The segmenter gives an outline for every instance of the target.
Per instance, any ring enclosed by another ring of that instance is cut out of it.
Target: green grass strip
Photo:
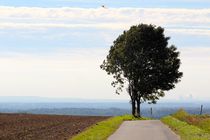
[[[88,128],[84,131],[70,139],[73,140],[106,140],[120,125],[123,121],[128,120],[145,120],[148,118],[134,118],[133,116],[129,115],[123,115],[125,116],[121,116],[113,117],[98,123]]]
[[[210,132],[210,115],[205,114],[203,115],[196,115],[188,114],[185,110],[181,109],[179,110],[175,113],[171,115],[171,116],[176,118],[187,123],[198,127],[208,132],[209,134]]]
[[[199,128],[195,126],[191,125],[190,125],[187,123],[179,120],[171,116],[166,116],[161,119],[162,122],[166,124],[179,135],[181,136],[181,140],[210,140],[210,133],[209,135],[206,131]]]

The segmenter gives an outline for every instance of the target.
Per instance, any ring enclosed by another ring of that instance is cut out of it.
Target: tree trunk
[[[132,114],[135,118],[136,116],[135,112],[136,108],[135,100],[133,98],[132,101]]]
[[[140,106],[140,101],[141,100],[137,99],[137,117],[141,117]]]

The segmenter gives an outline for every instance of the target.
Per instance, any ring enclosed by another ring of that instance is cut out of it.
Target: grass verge
[[[162,122],[166,124],[179,135],[180,135],[181,139],[182,140],[210,140],[210,134],[208,133],[204,130],[197,127],[193,125],[191,125],[186,122],[181,121],[176,118],[175,118],[171,116],[166,116],[161,119]]]
[[[77,135],[70,139],[73,140],[106,140],[119,126],[123,121],[128,120],[147,120],[147,118],[136,118],[130,115],[122,115],[124,116],[119,116],[110,118],[104,121],[98,123],[88,128],[84,131]]]
[[[208,115],[193,115],[186,112],[185,110],[181,109],[180,110],[173,114],[171,115],[174,117],[182,121],[186,122],[191,125],[194,125],[202,129],[208,131],[206,132],[210,133],[210,116]]]

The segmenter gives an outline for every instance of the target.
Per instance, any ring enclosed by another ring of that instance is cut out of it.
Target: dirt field
[[[98,122],[108,118],[109,117],[102,117],[74,116],[70,116],[48,115],[38,115],[16,114],[0,114],[0,140],[66,140],[73,136],[74,135],[82,131],[87,127]]]

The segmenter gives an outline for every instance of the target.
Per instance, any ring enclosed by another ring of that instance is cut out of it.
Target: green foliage
[[[129,85],[128,91],[132,99],[135,98],[135,100],[143,102],[145,101],[149,101],[154,104],[159,98],[164,96],[164,91],[169,90],[175,87],[175,83],[179,82],[183,72],[179,72],[179,68],[181,63],[179,58],[179,53],[174,45],[168,46],[169,37],[165,37],[163,28],[154,26],[154,25],[141,24],[136,26],[132,26],[128,31],[124,31],[114,42],[110,49],[109,53],[106,59],[100,67],[108,73],[108,74],[112,74],[115,79],[112,84],[115,88],[117,86],[116,92],[119,94],[127,81]]]
[[[162,117],[161,121],[166,124],[176,132],[176,133],[180,135],[182,140],[209,140],[210,138],[210,134],[206,132],[206,131],[199,128],[193,125],[191,125],[185,122],[179,120],[171,116],[168,116],[163,118]]]
[[[138,119],[144,120],[148,118],[136,118],[130,115],[123,115],[125,116],[121,116],[113,117],[109,119],[98,123],[88,128],[83,132],[77,135],[70,140],[106,140],[119,126],[123,121],[128,120],[140,120]]]

